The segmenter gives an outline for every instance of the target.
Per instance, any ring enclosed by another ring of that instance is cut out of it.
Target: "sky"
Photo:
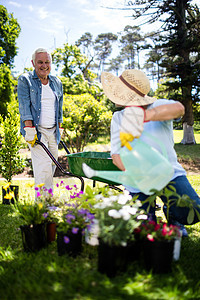
[[[18,53],[14,61],[15,68],[13,70],[16,76],[22,73],[25,67],[31,67],[31,57],[34,50],[40,47],[45,48],[51,52],[56,48],[62,48],[65,43],[73,44],[86,32],[90,32],[95,40],[98,34],[111,32],[116,34],[124,29],[125,25],[139,25],[138,20],[134,21],[131,17],[131,10],[116,10],[105,8],[108,7],[123,7],[128,4],[129,0],[1,0],[1,5],[4,5],[7,9],[8,13],[13,13],[14,18],[16,18],[21,27],[21,31],[19,37],[16,41],[18,49]],[[154,24],[153,27],[149,26],[142,26],[140,31],[144,32],[158,29],[160,24]],[[198,3],[199,0],[192,0]]]
[[[22,73],[25,67],[31,67],[31,56],[35,49],[42,47],[52,51],[57,47],[63,47],[64,43],[74,44],[85,32],[90,32],[95,40],[98,34],[110,32],[117,33],[123,30],[126,25],[136,25],[132,19],[130,11],[116,10],[105,8],[105,6],[116,7],[122,7],[120,3],[125,4],[128,0],[58,0],[1,0],[1,4],[7,8],[8,13],[13,13],[14,18],[16,18],[21,27],[21,31],[19,37],[16,41],[18,49],[18,53],[14,61],[15,68],[14,69],[15,75],[18,75]]]

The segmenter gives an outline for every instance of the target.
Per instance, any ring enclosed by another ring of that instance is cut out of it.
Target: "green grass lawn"
[[[179,261],[173,263],[172,273],[166,274],[158,275],[145,271],[142,262],[133,262],[129,267],[127,271],[111,279],[97,271],[97,248],[85,244],[83,253],[76,259],[72,258],[67,255],[62,256],[58,256],[56,242],[54,242],[44,249],[36,253],[26,253],[23,251],[21,233],[19,229],[20,221],[13,213],[10,206],[0,204],[0,300],[22,300],[26,299],[35,300],[64,300],[69,299],[80,300],[104,300],[131,299],[141,300],[145,299],[168,300],[200,299],[200,225],[196,224],[191,226],[187,226],[189,234],[189,238],[182,240],[181,255]],[[177,144],[181,150],[177,148],[180,154],[185,151],[185,155],[188,155],[188,159],[198,159],[199,153],[199,145],[187,146]],[[25,195],[29,194],[32,198],[34,194],[27,185],[28,182],[33,182],[33,179],[16,181],[14,182],[20,185],[20,200]],[[199,175],[189,176],[190,181],[200,195],[199,179]],[[182,137],[181,131],[175,131],[175,142],[179,143]],[[80,183],[77,180],[72,178],[68,179],[64,179],[66,184]],[[85,184],[92,184],[91,180],[85,180]],[[200,136],[199,134],[197,140],[200,145]],[[55,183],[61,180],[56,178]],[[1,186],[4,181],[0,181]]]

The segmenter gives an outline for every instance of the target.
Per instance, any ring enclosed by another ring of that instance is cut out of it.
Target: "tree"
[[[109,62],[108,65],[109,63],[109,67],[107,69],[108,72],[113,71],[115,71],[117,77],[118,75],[118,73],[121,68],[124,61],[124,58],[120,55],[119,54],[116,58],[112,58]]]
[[[57,70],[61,67],[61,75],[65,76],[69,78],[74,78],[81,73],[83,75],[84,79],[90,80],[90,74],[88,71],[90,63],[86,55],[82,54],[80,49],[75,45],[70,45],[66,43],[63,48],[57,48],[53,51],[52,55],[52,59],[55,64],[56,64]]]
[[[112,33],[101,33],[103,34],[99,34],[95,40],[94,44],[94,48],[97,52],[97,57],[99,60],[99,70],[100,72],[104,70],[104,67],[106,58],[108,58],[112,51],[112,42],[116,41],[118,39],[117,35],[116,35]]]
[[[14,80],[12,74],[11,76],[11,71],[9,67],[5,64],[0,64],[0,104],[1,102],[0,109],[0,113],[4,118],[7,114],[7,112],[8,102],[9,104],[12,100],[14,96]]]
[[[14,57],[15,57],[17,53],[16,40],[18,37],[21,30],[20,26],[17,21],[18,20],[13,17],[13,14],[8,14],[7,9],[2,5],[0,5],[0,65],[5,63],[7,65],[11,67],[13,65]]]
[[[199,84],[199,77],[200,69],[199,60],[200,42],[199,27],[200,13],[198,7],[190,4],[191,0],[137,0],[133,1],[129,1],[128,4],[133,10],[133,18],[139,18],[144,15],[148,18],[147,22],[152,23],[158,20],[163,22],[162,29],[165,34],[163,34],[162,43],[160,46],[167,56],[160,65],[166,69],[166,76],[177,79],[182,92],[182,97],[181,101],[185,107],[185,114],[183,120],[184,137],[182,143],[186,144],[191,143],[195,143],[195,141],[192,127],[194,122],[193,111],[193,107],[194,100],[193,93]],[[177,85],[176,80],[175,83]]]
[[[93,55],[91,53],[91,48],[93,51],[93,45],[94,43],[92,39],[93,38],[91,33],[87,32],[83,34],[75,43],[76,47],[77,46],[83,50],[83,54],[87,55],[87,57],[93,57]]]
[[[150,70],[151,75],[154,79],[155,76],[157,80],[157,83],[164,75],[164,73],[165,69],[161,67],[161,63],[164,56],[165,55],[160,44],[162,40],[162,37],[159,32],[150,32],[152,33],[148,33],[144,36],[149,40],[149,44],[146,47],[147,49],[150,48],[150,51],[145,55],[147,58],[146,62],[145,62],[143,67],[148,70]]]
[[[121,35],[120,42],[122,46],[122,48],[120,54],[124,56],[123,57],[127,59],[128,65],[127,63],[127,68],[135,68],[135,64],[140,70],[139,51],[142,47],[142,44],[140,43],[144,42],[144,38],[140,32],[140,27],[136,26],[131,26],[127,25],[126,27],[125,25],[124,31],[120,33]],[[136,64],[135,62],[135,57],[137,54],[138,60]]]
[[[14,85],[15,81],[11,73],[11,69],[13,64],[14,58],[17,53],[16,40],[19,35],[21,29],[17,21],[12,14],[8,14],[7,9],[2,5],[0,5],[0,102],[1,104],[0,109],[0,113],[4,118],[7,114],[7,109],[8,105],[12,100],[14,96]]]

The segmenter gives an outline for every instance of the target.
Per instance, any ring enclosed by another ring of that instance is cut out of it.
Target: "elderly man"
[[[36,186],[43,183],[46,189],[53,189],[53,176],[55,171],[55,167],[49,157],[40,145],[35,144],[36,139],[44,143],[57,160],[58,154],[58,144],[60,140],[60,131],[59,127],[62,122],[62,116],[63,94],[62,83],[57,77],[50,75],[51,67],[51,54],[45,49],[39,48],[32,54],[32,63],[34,68],[34,72],[28,72],[21,75],[18,80],[18,96],[20,117],[21,133],[25,138],[28,143],[31,153],[32,163],[35,181]]]

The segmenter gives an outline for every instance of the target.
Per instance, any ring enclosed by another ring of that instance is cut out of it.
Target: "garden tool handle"
[[[67,147],[65,143],[61,140],[60,142],[67,153],[68,154],[70,154],[70,152]]]
[[[80,176],[73,174],[70,172],[65,171],[61,165],[55,158],[49,150],[41,141],[37,140],[36,139],[35,144],[36,144],[40,145],[45,151],[49,156],[58,168],[62,173],[69,176],[78,178],[81,182],[81,191],[84,191],[84,179]]]

